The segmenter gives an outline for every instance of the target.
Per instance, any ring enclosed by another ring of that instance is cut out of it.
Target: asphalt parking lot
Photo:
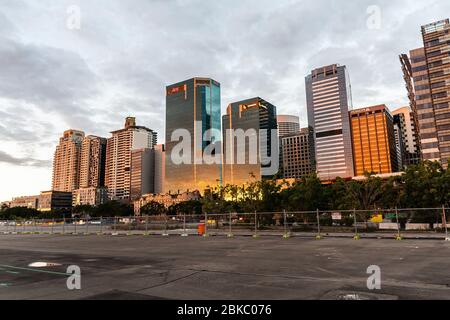
[[[229,239],[222,237],[203,238],[195,236],[186,237],[176,236],[164,237],[122,236],[0,235],[0,299],[224,299],[228,300],[269,299],[450,299],[450,242],[435,240],[411,240],[399,241],[383,239],[365,239],[358,241],[347,239],[326,238],[322,240],[299,238],[283,239],[279,237],[258,238],[240,237]],[[68,276],[65,271],[71,264],[81,268],[81,290],[68,290],[66,284]],[[370,291],[367,287],[367,268],[374,264],[381,268],[381,290]],[[55,265],[43,268],[29,267],[33,262],[47,262]]]

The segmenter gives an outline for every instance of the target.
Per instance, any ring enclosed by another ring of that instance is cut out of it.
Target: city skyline
[[[54,42],[62,38],[46,39],[39,37],[39,28],[33,31],[32,25],[54,14],[59,24],[55,32],[60,36],[77,39],[76,43],[87,45],[85,37],[99,30],[92,30],[92,8],[81,0],[80,4],[83,20],[80,30],[65,30],[66,7],[53,6],[47,13],[25,26],[21,20],[36,9],[22,2],[0,9],[0,23],[3,27],[0,33],[0,38],[6,40],[0,49],[4,54],[0,62],[5,71],[1,83],[5,84],[0,91],[0,101],[4,107],[0,111],[3,121],[0,132],[0,169],[12,183],[0,186],[0,201],[25,194],[37,194],[41,190],[49,189],[51,177],[51,159],[59,134],[69,128],[84,130],[88,134],[109,137],[109,131],[120,123],[125,116],[138,116],[141,124],[157,131],[160,137],[164,136],[164,122],[160,119],[164,113],[164,85],[194,76],[210,76],[222,83],[222,116],[228,103],[241,100],[249,96],[263,96],[276,105],[280,114],[300,115],[302,127],[306,126],[306,103],[303,80],[309,69],[337,62],[348,67],[352,81],[355,108],[384,103],[392,110],[408,104],[397,54],[421,46],[420,25],[441,19],[441,11],[445,5],[420,11],[420,18],[412,18],[408,22],[401,18],[391,19],[396,6],[380,1],[382,16],[381,30],[368,30],[366,23],[368,2],[356,6],[359,11],[356,32],[374,35],[373,43],[374,51],[369,53],[366,60],[354,56],[355,47],[361,47],[365,44],[351,44],[352,33],[337,35],[335,43],[325,43],[325,47],[300,53],[296,51],[304,48],[294,36],[292,43],[300,46],[290,53],[271,51],[268,59],[289,58],[293,61],[303,60],[306,55],[318,54],[318,58],[311,58],[309,62],[299,64],[285,76],[284,71],[277,70],[269,63],[258,69],[257,58],[265,58],[255,52],[254,61],[238,61],[237,65],[246,67],[252,75],[241,72],[232,67],[228,70],[221,70],[220,59],[205,67],[195,63],[186,70],[183,63],[178,63],[179,69],[165,63],[161,64],[161,71],[168,70],[155,83],[146,66],[140,74],[118,79],[118,87],[119,96],[129,94],[118,105],[101,99],[89,101],[84,98],[91,95],[89,85],[94,85],[89,69],[99,66],[98,56],[110,47],[106,44],[92,48],[84,55],[65,41],[59,46]],[[69,75],[67,81],[58,82],[58,72],[51,72],[46,65],[35,65],[33,58],[40,58],[49,65],[63,66],[63,62],[68,62],[64,71]],[[93,72],[94,76],[114,74],[121,68],[138,67],[138,64],[116,64],[118,60],[111,59],[104,67],[117,67]],[[368,68],[375,52],[379,49],[377,44],[383,48],[382,56],[388,60],[391,70],[375,60],[382,72]],[[403,36],[390,50],[385,47],[389,41],[376,38],[398,34],[394,30],[401,30]],[[383,88],[368,93],[371,87],[366,85],[385,72],[386,76],[375,82]],[[59,90],[47,91],[53,87],[33,78],[40,74]],[[260,82],[253,79],[272,72],[275,76],[270,80]],[[18,50],[21,60],[7,60],[12,49]],[[29,83],[23,84],[20,71],[25,65]],[[126,90],[135,90],[149,89],[146,98]],[[105,5],[105,12],[110,13],[120,8],[118,3],[111,8]],[[47,31],[57,24],[50,19],[44,25]],[[279,15],[290,6],[281,4],[276,14]],[[284,27],[296,27],[295,22],[288,19]],[[282,60],[282,68],[293,67],[290,62]],[[317,32],[324,39],[332,37],[333,33],[324,34]],[[183,43],[185,51],[193,48],[187,41]],[[22,6],[26,9],[21,15],[14,11]],[[266,37],[255,34],[255,41],[260,41]],[[110,91],[113,87],[114,81],[107,80]],[[409,8],[408,15],[414,16],[414,8]],[[306,44],[313,45],[316,40],[310,38]],[[212,45],[217,43],[210,39],[204,44]],[[85,82],[82,88],[77,88],[78,81]],[[141,55],[146,50],[133,48]],[[290,8],[298,9],[295,3],[291,2]],[[326,24],[324,29],[330,29],[332,22]],[[274,29],[284,35],[283,29]],[[21,93],[15,92],[17,88],[23,89]],[[139,60],[150,62],[150,58]],[[133,58],[131,47],[129,55]],[[31,57],[24,53],[36,55]]]

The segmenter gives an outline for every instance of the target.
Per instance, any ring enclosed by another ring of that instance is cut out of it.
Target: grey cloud
[[[101,135],[120,127],[125,115],[137,115],[139,123],[157,130],[162,138],[164,130],[164,86],[195,76],[210,76],[222,83],[222,108],[232,101],[258,95],[277,105],[279,112],[299,114],[305,119],[304,77],[314,68],[325,64],[338,63],[347,65],[352,80],[355,105],[386,103],[395,104],[407,101],[397,55],[420,44],[420,24],[441,18],[442,12],[450,12],[450,4],[438,0],[426,4],[416,1],[361,0],[357,1],[320,0],[316,1],[233,1],[204,1],[190,0],[168,1],[74,1],[80,6],[82,14],[82,29],[76,32],[54,32],[60,36],[53,39],[46,36],[45,30],[54,31],[64,18],[65,8],[73,2],[68,0],[52,6],[42,19],[39,14],[39,6],[29,1],[22,1],[22,11],[36,18],[35,24],[49,22],[38,40],[27,38],[27,34],[21,34],[0,46],[0,67],[5,66],[5,73],[0,74],[0,95],[15,100],[32,102],[45,112],[59,114],[68,125]],[[367,30],[367,7],[374,4],[380,7],[382,15],[382,28],[378,30]],[[15,8],[7,10],[12,21],[23,23],[23,15]],[[43,0],[42,5],[55,3]]]
[[[0,162],[1,162],[18,166],[22,166],[41,167],[50,167],[51,165],[51,161],[46,160],[42,160],[31,158],[21,158],[15,157],[1,150],[0,151]]]

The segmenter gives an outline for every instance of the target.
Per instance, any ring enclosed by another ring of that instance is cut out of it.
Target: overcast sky
[[[278,107],[278,113],[299,115],[303,126],[307,124],[304,78],[313,68],[335,63],[347,66],[351,77],[355,108],[384,103],[392,110],[408,103],[397,55],[421,45],[420,25],[447,18],[450,13],[450,1],[365,0],[339,1],[201,0],[80,0],[0,0],[0,201],[16,196],[35,194],[51,188],[51,165],[54,149],[63,131],[69,128],[80,129],[87,133],[108,137],[110,131],[121,128],[126,116],[136,116],[138,124],[157,130],[161,142],[164,138],[165,85],[197,76],[212,77],[222,84],[222,110],[229,102],[260,95]],[[81,11],[80,29],[77,25],[77,7]],[[377,9],[371,5],[379,6],[381,20],[377,21]]]

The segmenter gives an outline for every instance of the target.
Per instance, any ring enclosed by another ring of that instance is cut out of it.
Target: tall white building
[[[306,78],[306,87],[308,118],[309,126],[312,127],[315,142],[316,166],[318,176],[323,180],[332,180],[337,177],[350,178],[354,176],[354,168],[352,150],[351,129],[350,125],[349,112],[352,108],[351,92],[351,88],[348,74],[345,66],[334,65],[319,68],[314,70]]]
[[[401,166],[399,167],[404,167],[409,165],[418,163],[420,159],[419,143],[418,139],[418,134],[415,125],[416,122],[414,118],[414,114],[408,106],[407,106],[396,109],[396,110],[392,112],[394,119],[394,124],[396,132],[396,146],[399,159]]]
[[[105,183],[108,190],[110,200],[130,201],[131,191],[131,155],[133,150],[144,149],[153,149],[157,142],[157,134],[153,130],[140,126],[136,126],[135,118],[130,117],[126,119],[125,128],[112,132],[112,137],[108,139],[107,144],[106,169],[106,179]]]

